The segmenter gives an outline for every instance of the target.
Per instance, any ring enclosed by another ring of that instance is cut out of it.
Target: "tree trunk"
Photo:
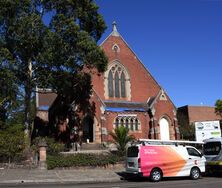
[[[25,134],[27,147],[29,148],[30,142],[30,138],[31,132],[30,134],[31,128],[31,118],[30,114],[31,110],[31,101],[32,89],[32,85],[31,81],[32,77],[32,63],[30,60],[28,63],[27,75],[27,79],[25,83],[25,116],[24,120],[25,128]]]

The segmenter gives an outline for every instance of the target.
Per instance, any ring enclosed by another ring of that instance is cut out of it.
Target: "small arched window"
[[[125,121],[125,126],[128,130],[129,128],[129,122],[127,118]]]
[[[139,124],[137,119],[135,119],[135,129],[137,132],[138,128],[138,124]]]
[[[132,130],[133,132],[134,128],[133,125],[134,123],[132,118],[130,121],[130,130]]]
[[[115,43],[112,47],[112,50],[117,53],[121,52],[120,51],[120,49],[118,45],[116,44]]]
[[[120,119],[116,118],[115,123],[116,128],[120,127],[119,126],[119,120]]]
[[[124,120],[122,119],[120,120],[121,126],[124,126]]]

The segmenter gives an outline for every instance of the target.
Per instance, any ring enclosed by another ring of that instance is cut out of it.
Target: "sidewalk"
[[[10,184],[31,183],[66,183],[71,182],[76,183],[97,182],[113,182],[120,181],[121,177],[117,173],[124,171],[123,167],[111,167],[107,168],[90,168],[68,169],[51,170],[29,169],[0,169],[0,185],[3,184]]]

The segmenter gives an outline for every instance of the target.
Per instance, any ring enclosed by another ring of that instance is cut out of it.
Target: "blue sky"
[[[214,106],[216,99],[222,99],[222,0],[95,0],[99,6],[99,11],[103,16],[108,28],[101,38],[100,43],[109,35],[112,29],[112,22],[115,20],[117,24],[117,28],[119,32],[156,80],[164,89],[177,107],[188,105],[195,105]]]

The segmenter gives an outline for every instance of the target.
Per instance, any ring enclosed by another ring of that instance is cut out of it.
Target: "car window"
[[[205,143],[204,146],[203,151],[205,156],[206,155],[218,155],[220,153],[221,149],[221,142],[207,142],[209,143]]]
[[[137,146],[132,146],[128,148],[127,153],[127,157],[138,157],[139,150]]]
[[[191,156],[195,156],[200,157],[201,155],[198,151],[193,148],[187,148],[188,154]]]

